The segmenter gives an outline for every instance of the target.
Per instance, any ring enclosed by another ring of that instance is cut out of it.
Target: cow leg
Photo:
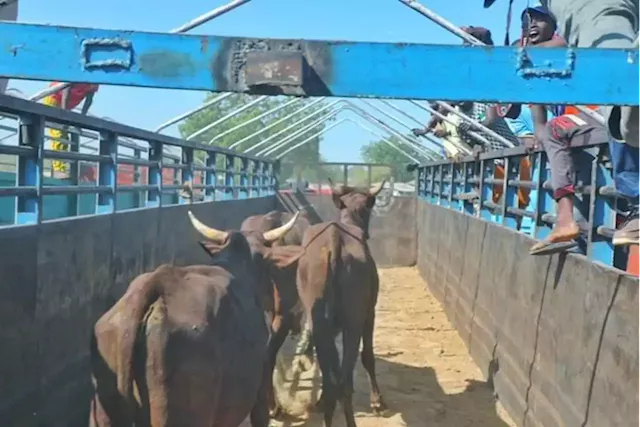
[[[358,357],[358,351],[361,338],[361,334],[362,328],[358,327],[348,327],[342,331],[343,339],[343,355],[340,376],[340,395],[347,427],[357,427],[355,421],[352,400],[352,396],[354,391],[353,378],[353,373]]]
[[[280,414],[282,409],[277,401],[273,384],[273,374],[277,358],[277,355],[285,340],[291,328],[292,320],[293,322],[292,315],[288,313],[282,316],[276,316],[279,320],[273,322],[273,333],[270,340],[268,350],[268,361],[267,374],[269,379],[267,385],[267,397],[269,410],[271,417],[276,417]]]
[[[324,427],[331,427],[337,400],[337,393],[339,389],[337,382],[340,378],[335,375],[339,363],[339,359],[332,332],[332,326],[331,317],[327,311],[325,301],[320,299],[315,302],[312,311],[313,334],[319,366],[322,373],[322,391],[324,415]]]
[[[264,364],[263,379],[253,408],[250,415],[251,423],[251,427],[269,427],[270,420],[268,400],[267,396],[269,387],[272,386],[272,375],[269,377],[269,360],[267,359]]]
[[[375,369],[375,361],[373,345],[373,338],[375,319],[375,313],[372,309],[365,323],[363,330],[363,335],[362,339],[363,343],[363,347],[361,355],[361,361],[368,375],[370,386],[370,405],[375,414],[379,414],[386,409],[385,405],[380,392],[377,381]]]

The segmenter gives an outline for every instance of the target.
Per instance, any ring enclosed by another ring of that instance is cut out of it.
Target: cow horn
[[[221,244],[226,241],[228,237],[228,233],[223,231],[218,230],[207,226],[201,222],[195,217],[191,211],[188,211],[188,215],[191,222],[194,228],[201,234],[208,239],[214,242]]]
[[[382,190],[386,182],[386,180],[383,180],[381,183],[374,187],[370,189],[369,194],[374,197]]]
[[[265,241],[270,242],[274,242],[278,240],[286,234],[294,225],[300,214],[300,211],[297,211],[293,218],[285,224],[277,228],[264,232],[263,237]]]

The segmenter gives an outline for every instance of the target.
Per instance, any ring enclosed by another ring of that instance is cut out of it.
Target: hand
[[[523,144],[528,152],[532,152],[539,147],[539,143],[535,137],[524,137],[523,140]]]
[[[474,158],[478,159],[481,153],[484,152],[484,147],[481,145],[478,144],[473,146],[473,154]]]
[[[444,130],[439,128],[434,131],[434,135],[440,138],[443,138],[447,136],[448,134],[449,133]]]

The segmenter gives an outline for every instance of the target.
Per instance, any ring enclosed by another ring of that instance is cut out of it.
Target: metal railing
[[[429,203],[467,214],[516,230],[536,239],[543,239],[551,233],[553,225],[556,221],[556,205],[553,199],[546,153],[541,148],[529,154],[523,146],[481,154],[477,159],[472,156],[466,157],[457,162],[445,160],[423,164],[418,167],[418,183],[417,190],[419,197]],[[578,249],[590,259],[609,265],[617,266],[623,250],[613,247],[611,240],[616,227],[616,218],[618,203],[618,194],[614,184],[607,143],[602,143],[575,149],[574,155],[576,159],[576,190],[574,214],[580,216],[581,234],[578,240]],[[524,173],[526,166],[524,162],[529,162],[528,173]],[[503,160],[503,164],[499,166],[495,160]]]
[[[159,207],[168,204],[187,203],[177,195],[185,182],[193,182],[193,188],[204,190],[204,201],[250,198],[274,194],[277,188],[274,162],[267,159],[172,137],[106,120],[87,116],[10,96],[0,95],[0,114],[18,120],[18,145],[0,145],[0,154],[16,156],[15,185],[0,186],[0,199],[13,198],[15,207],[14,224],[36,224],[48,219],[43,213],[47,196],[66,196],[70,198],[68,216],[78,215],[78,196],[91,195],[95,201],[93,209],[83,214],[109,214],[123,209],[118,202],[121,195],[134,193],[139,196],[134,204],[128,203],[125,208]],[[98,153],[80,152],[76,134],[61,142],[69,143],[69,151],[56,151],[45,148],[45,127],[62,129],[63,125],[99,134]],[[47,182],[43,173],[43,160],[57,160],[70,163],[77,173],[70,173],[68,178],[55,183]],[[81,161],[97,165],[95,182],[78,183],[77,169]],[[129,138],[148,144],[148,152],[136,145],[133,157],[118,152],[118,147],[131,146],[121,140]],[[127,165],[137,176],[131,185],[118,184],[118,168]],[[170,147],[178,147],[182,156],[172,161],[165,151]],[[172,184],[167,184],[166,170],[173,171]],[[204,159],[204,165],[195,163],[196,156]]]

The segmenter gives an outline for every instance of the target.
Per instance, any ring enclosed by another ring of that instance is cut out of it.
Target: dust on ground
[[[422,427],[516,427],[514,423],[494,398],[492,391],[483,380],[481,373],[470,357],[462,340],[447,318],[438,301],[430,294],[415,268],[379,269],[381,289],[378,301],[374,344],[376,357],[376,370],[381,392],[388,408],[382,416],[374,416],[369,407],[369,388],[367,376],[360,362],[358,362],[354,378],[355,388],[353,399],[358,427]],[[274,377],[278,398],[289,414],[271,422],[273,426],[291,427],[295,426],[322,427],[322,416],[311,408],[316,400],[321,386],[318,365],[306,372],[292,369],[292,357],[295,341],[289,337],[283,347],[278,365],[287,369],[276,370]],[[334,416],[334,427],[345,427],[342,409],[338,403]],[[338,337],[338,349],[342,340]]]

